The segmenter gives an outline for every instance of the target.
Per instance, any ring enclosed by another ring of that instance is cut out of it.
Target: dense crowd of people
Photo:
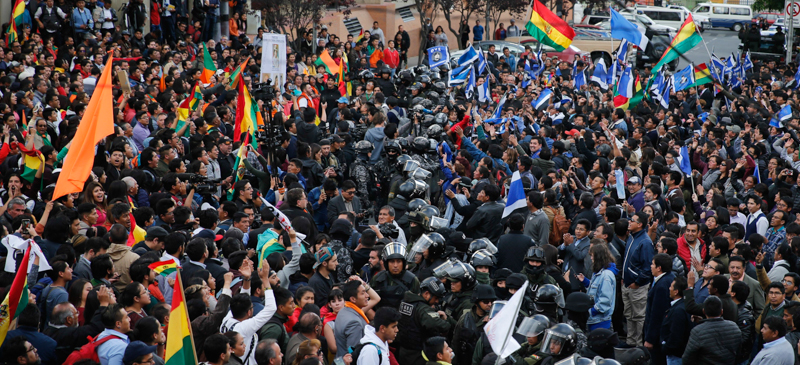
[[[153,0],[150,13],[136,0],[119,15],[109,0],[27,2],[16,41],[0,41],[0,175],[0,217],[3,296],[9,291],[29,240],[35,249],[28,276],[29,299],[0,347],[3,360],[9,364],[164,365],[175,280],[180,275],[198,361],[213,365],[426,364],[494,364],[501,344],[483,328],[519,290],[522,298],[513,332],[503,340],[518,342],[520,348],[500,361],[530,364],[793,364],[797,361],[800,317],[800,148],[796,67],[757,61],[742,85],[731,90],[708,84],[672,93],[666,108],[647,99],[625,110],[614,107],[612,91],[593,81],[575,88],[576,72],[591,73],[590,59],[569,64],[527,48],[523,54],[490,48],[473,90],[448,86],[450,62],[435,68],[408,65],[410,38],[401,25],[393,38],[376,21],[363,37],[331,34],[324,26],[287,41],[287,82],[266,91],[259,83],[263,26],[252,40],[241,17],[231,20],[230,37],[217,37],[219,1],[198,1],[190,12],[185,1]],[[83,192],[53,198],[62,167],[100,77],[108,71],[114,86],[114,133],[99,143]],[[242,115],[238,81],[252,91],[265,123],[255,135],[234,135]],[[425,22],[430,47],[448,45],[447,34]],[[342,80],[317,61],[323,51],[346,70]],[[177,107],[194,93],[199,84],[200,104],[183,118]],[[461,40],[483,40],[485,28],[461,24]],[[521,32],[513,22],[494,31],[495,38],[513,37]],[[219,68],[208,83],[201,82],[206,62]],[[152,268],[165,262],[179,264],[178,272],[158,272]],[[536,78],[527,69],[534,61],[546,69]],[[229,2],[234,13],[243,14],[243,1]],[[788,104],[795,114],[772,119]],[[553,98],[537,104],[548,89]],[[635,71],[646,81],[650,69]],[[89,356],[75,361],[75,350]]]

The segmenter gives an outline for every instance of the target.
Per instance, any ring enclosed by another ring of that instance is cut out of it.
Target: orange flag
[[[72,145],[64,160],[62,171],[56,184],[52,199],[56,199],[70,193],[81,192],[92,168],[90,161],[94,161],[96,144],[103,138],[114,133],[113,95],[111,75],[113,57],[109,56],[106,65],[98,80],[94,92],[76,132]]]

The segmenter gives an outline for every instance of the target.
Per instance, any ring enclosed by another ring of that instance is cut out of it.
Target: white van
[[[635,9],[638,14],[646,15],[647,16],[659,24],[670,26],[679,29],[683,24],[690,13],[689,11],[678,8],[669,7],[647,6],[637,5]],[[695,19],[693,19],[699,31],[703,32],[702,23]]]
[[[693,16],[695,14],[708,17],[712,27],[721,27],[728,28],[737,32],[751,23],[753,16],[753,12],[749,5],[744,5],[721,4],[713,3],[699,3],[692,11]]]

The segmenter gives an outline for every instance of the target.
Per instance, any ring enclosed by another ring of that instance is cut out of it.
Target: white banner
[[[262,48],[261,73],[260,82],[264,82],[270,78],[272,81],[272,85],[283,85],[286,79],[286,66],[287,62],[286,47],[286,36],[281,34],[265,33],[263,36]]]
[[[485,325],[484,330],[486,334],[494,353],[498,354],[501,359],[509,356],[520,348],[519,343],[511,336],[516,326],[516,319],[528,284],[527,280],[520,289],[516,291],[512,297],[500,311]]]

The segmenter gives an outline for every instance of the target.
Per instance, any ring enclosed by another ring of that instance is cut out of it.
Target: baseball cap
[[[322,139],[319,143],[320,146],[330,146],[331,144],[331,140],[329,139]]]
[[[565,134],[572,136],[575,136],[580,134],[580,132],[576,129],[572,129],[570,130],[565,132]]]
[[[467,247],[472,240],[472,238],[468,238],[463,232],[459,231],[454,231],[454,232],[450,234],[449,238],[452,245],[456,247]]]
[[[736,134],[740,133],[741,132],[741,128],[739,126],[735,125],[731,125],[726,127],[727,130]]]
[[[123,362],[125,365],[132,364],[136,360],[145,355],[155,352],[157,347],[156,345],[149,346],[141,341],[134,341],[126,346],[123,358]]]
[[[344,142],[344,138],[343,140],[338,134],[333,134],[331,137],[332,142],[336,143],[340,143]]]
[[[220,138],[219,143],[222,144],[232,143],[232,141],[229,137],[225,136],[224,136]]]
[[[333,251],[330,247],[324,247],[315,253],[315,256],[316,262],[313,267],[315,269],[324,262],[331,258],[335,255]]]
[[[223,235],[215,235],[212,231],[207,229],[203,229],[194,236],[197,237],[209,239],[211,239],[215,241],[219,241],[223,239]]]
[[[13,61],[9,63],[8,66],[10,68],[16,67],[20,66],[20,63],[16,61]]]
[[[343,96],[338,99],[337,98],[337,103],[349,104],[349,101],[347,97]]]
[[[641,184],[641,179],[637,176],[632,176],[634,177],[629,178],[626,184]]]
[[[147,240],[151,240],[155,238],[163,238],[167,236],[168,232],[163,228],[159,226],[155,226],[148,229],[146,235],[145,239]]]

